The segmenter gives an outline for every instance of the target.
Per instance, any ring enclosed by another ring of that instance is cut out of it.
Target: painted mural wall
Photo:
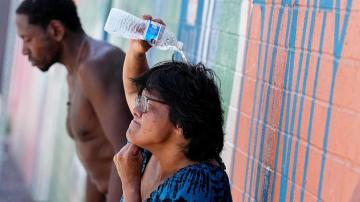
[[[304,201],[358,201],[360,180],[359,163],[360,148],[355,144],[359,141],[360,128],[359,103],[360,90],[356,87],[360,84],[359,60],[359,43],[356,39],[359,35],[359,1],[345,0],[271,1],[255,0],[251,2],[241,1],[247,12],[246,30],[244,37],[244,49],[240,50],[242,57],[241,79],[234,79],[241,83],[232,86],[240,93],[237,102],[233,144],[235,149],[231,173],[235,200]]]
[[[194,63],[201,62],[215,71],[221,88],[226,121],[226,140],[223,156],[231,182],[234,201],[360,201],[360,149],[357,145],[360,141],[360,41],[360,2],[356,0],[147,0],[100,0],[78,1],[78,10],[85,30],[93,37],[108,41],[126,50],[128,41],[107,35],[102,29],[108,12],[111,7],[121,8],[138,16],[150,14],[165,21],[170,30],[174,31],[184,44],[184,50],[189,60]],[[74,145],[66,133],[65,126],[67,90],[65,68],[60,65],[54,66],[48,74],[43,74],[33,68],[21,54],[21,42],[15,35],[13,24],[10,16],[9,31],[16,40],[12,62],[5,69],[11,72],[10,80],[4,86],[9,86],[9,94],[6,98],[7,109],[11,127],[11,139],[12,153],[15,157],[34,199],[38,201],[81,201],[83,196],[83,181],[86,174],[75,154]],[[151,64],[172,58],[172,53],[153,49],[148,55]],[[12,1],[13,7],[20,1]]]

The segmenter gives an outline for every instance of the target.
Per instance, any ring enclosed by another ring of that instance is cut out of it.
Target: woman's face
[[[150,92],[145,89],[142,93],[141,97],[138,98],[138,103],[133,111],[134,111],[134,117],[130,124],[126,134],[128,141],[140,147],[147,149],[151,148],[152,146],[161,144],[166,142],[173,133],[176,128],[174,124],[170,121],[169,116],[169,107],[162,99],[157,92]]]

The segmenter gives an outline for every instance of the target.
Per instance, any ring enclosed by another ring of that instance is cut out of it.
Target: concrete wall
[[[102,29],[107,13],[111,7],[121,8],[136,15],[150,14],[163,19],[184,43],[185,53],[191,62],[202,62],[217,73],[221,87],[226,121],[226,140],[223,156],[231,182],[234,201],[360,201],[360,149],[357,145],[360,140],[360,69],[360,44],[357,38],[360,34],[360,2],[353,0],[149,0],[92,0],[88,1],[77,1],[82,22],[86,31],[94,37],[108,41],[126,50],[128,41],[107,35]],[[27,184],[36,200],[49,201],[80,201],[82,197],[83,181],[85,173],[75,155],[73,142],[68,138],[65,128],[65,107],[67,92],[64,67],[57,65],[47,74],[43,74],[32,68],[20,52],[21,42],[17,39],[11,77],[8,110],[12,127],[11,141],[14,155],[17,159]],[[150,64],[172,57],[172,53],[154,49],[148,53]]]

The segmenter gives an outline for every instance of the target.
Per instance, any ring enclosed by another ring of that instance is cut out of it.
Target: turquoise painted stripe
[[[259,48],[257,63],[256,81],[255,86],[254,92],[253,103],[251,119],[250,136],[252,136],[254,123],[256,107],[257,103],[258,89],[259,82],[262,81],[259,77],[260,73],[261,64],[262,48],[263,47],[262,42],[263,40],[265,19],[266,9],[265,5],[260,5],[261,13],[261,21],[260,36],[260,40],[258,50]],[[257,158],[256,153],[257,149],[257,145],[258,133],[256,129],[254,140],[253,149],[253,150],[252,154],[253,158],[251,162],[250,185],[249,183],[249,195],[248,200],[251,201],[252,186],[253,180],[253,176],[255,160]],[[260,98],[259,105],[261,106],[262,102],[261,98],[262,96],[260,93]],[[258,118],[255,124],[256,124],[257,127],[259,123],[259,115],[258,116]],[[254,200],[257,201],[257,195],[255,192],[254,196]],[[261,113],[259,109],[258,111],[258,115],[259,114]],[[263,72],[265,72],[264,69]]]
[[[329,130],[332,112],[332,106],[334,93],[334,89],[336,80],[336,74],[337,76],[339,62],[338,61],[341,57],[342,52],[344,44],[345,37],[348,25],[352,4],[352,0],[347,0],[346,9],[349,12],[345,12],[345,14],[342,26],[342,30],[340,32],[340,12],[335,12],[335,25],[334,38],[333,55],[335,56],[333,64],[333,72],[331,86],[329,96],[329,104],[327,112],[326,122],[325,127],[323,143],[323,150],[321,162],[321,165],[319,181],[317,197],[319,202],[321,199],[322,190],[323,182],[323,178],[326,160],[326,157],[328,145]],[[340,0],[336,0],[336,8],[340,8]]]
[[[285,125],[285,133],[284,137],[288,136],[289,134],[288,141],[288,146],[286,152],[283,152],[283,158],[287,158],[285,160],[285,164],[282,165],[282,172],[283,172],[281,184],[280,189],[280,200],[282,200],[286,201],[287,191],[288,179],[289,169],[289,165],[291,153],[293,130],[293,125],[294,124],[290,125],[290,133],[288,128],[289,124],[290,107],[291,99],[293,97],[289,93],[287,101],[287,105]],[[298,12],[298,8],[293,8],[294,11],[292,15],[292,23],[290,29],[291,29],[289,43],[288,53],[287,58],[289,58],[289,68],[289,78],[288,91],[292,93],[293,78],[295,58],[294,59],[295,51],[295,43],[297,31]],[[294,114],[296,110],[296,106],[292,106],[292,114]],[[296,6],[298,4],[298,0],[296,0],[295,2]]]
[[[272,21],[274,8],[274,4],[272,4],[270,9],[268,25],[266,44],[264,45],[266,46],[264,58],[263,67],[263,73],[261,78],[265,78],[267,62],[268,57],[269,47],[271,35]],[[255,200],[257,200],[257,198],[259,190],[259,180],[260,182],[259,176],[259,172],[261,167],[258,166],[258,170],[255,181],[256,179],[255,194]],[[262,163],[262,159],[264,157],[260,154],[264,153],[262,152],[264,139],[263,135],[261,141],[260,146],[261,150],[259,153],[259,162]],[[266,190],[264,188],[263,193],[264,194],[268,195],[268,187]],[[259,110],[258,115],[258,120],[260,120],[260,116],[259,116],[261,108],[261,105],[258,110]],[[267,199],[267,196],[263,196],[264,199]],[[269,171],[269,175],[271,178],[271,174]],[[257,126],[256,130],[258,130],[258,123]],[[262,83],[262,90],[264,85]],[[268,182],[269,184],[270,182],[270,178]],[[263,101],[260,101],[260,105],[262,102]],[[259,94],[262,96],[262,93]],[[260,91],[263,92],[263,90]]]
[[[308,136],[307,139],[308,141],[306,154],[304,161],[304,170],[302,180],[302,187],[300,197],[300,201],[304,201],[304,194],[306,185],[306,181],[307,171],[306,169],[309,162],[309,146],[311,138],[311,136]],[[316,14],[317,10],[313,8],[310,23],[310,27],[308,39],[308,45],[307,50],[311,50],[312,48],[312,42],[315,24]],[[310,52],[307,52],[306,58],[306,62],[305,67],[302,91],[302,94],[305,94],[307,85],[307,80],[310,62],[310,56],[311,56]],[[304,96],[302,96],[300,102],[300,109],[303,109],[304,103]],[[314,4],[317,5],[317,0],[315,0]],[[299,124],[298,127],[300,127]],[[308,135],[310,134],[309,132]]]
[[[242,71],[241,83],[239,97],[238,105],[237,109],[238,109],[236,121],[235,131],[234,140],[234,148],[232,158],[231,177],[233,183],[234,171],[236,163],[235,153],[236,149],[238,146],[238,137],[240,126],[241,106],[242,104],[244,87],[245,75],[247,61],[246,59],[248,54],[248,50],[249,40],[247,40],[246,43],[244,57],[245,58],[244,63],[244,67]],[[253,13],[250,13],[249,22],[247,30],[247,39],[251,38],[250,37],[252,25],[253,15]],[[243,192],[243,199],[245,194],[245,189]],[[246,169],[246,173],[245,178],[247,175],[248,169]],[[249,148],[250,148],[248,144],[248,154],[249,152]]]
[[[246,193],[248,180],[248,172],[250,160],[251,153],[251,149],[253,132],[254,119],[255,115],[255,110],[257,97],[258,79],[256,79],[256,82],[254,90],[253,101],[253,105],[251,114],[250,131],[248,143],[248,155],[246,165],[246,174],[247,172],[244,182],[244,193]],[[258,51],[259,49],[258,56],[256,78],[259,78],[260,70],[260,61],[262,50],[262,46],[260,42],[259,41]],[[264,8],[265,7],[261,6],[261,19],[260,37],[260,41],[261,41],[263,37],[264,23]],[[250,180],[249,191],[248,200],[251,200],[251,196],[252,178],[252,169],[251,169]],[[254,156],[253,156],[251,168],[252,168],[254,163],[255,154],[253,151]],[[245,197],[243,197],[243,202],[245,201]],[[254,146],[255,144],[256,145],[256,141],[255,139]],[[255,150],[256,150],[256,146],[255,146]]]
[[[297,76],[295,92],[299,92],[300,81],[301,75],[302,66],[304,54],[304,48],[306,35],[307,31],[307,27],[309,11],[309,6],[310,0],[307,0],[307,7],[304,18],[303,23],[303,30],[302,35],[299,61],[298,66]],[[290,201],[294,201],[294,195],[296,178],[297,162],[298,155],[299,141],[296,141],[295,149],[294,154],[293,168],[292,175],[292,184],[290,194]],[[302,119],[303,105],[300,104],[300,106],[298,114],[298,119],[296,135],[297,140],[301,139],[300,138],[300,134],[301,124]],[[296,113],[297,104],[297,100],[299,99],[294,99],[293,110],[294,108]],[[293,111],[292,124],[292,126],[295,119],[296,115]]]

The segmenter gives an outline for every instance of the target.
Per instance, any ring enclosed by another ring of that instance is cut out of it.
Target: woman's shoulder
[[[157,188],[151,195],[152,199],[160,200],[164,200],[168,199],[173,200],[196,201],[231,201],[231,197],[230,188],[228,177],[225,171],[221,167],[214,165],[210,163],[198,163],[196,164],[187,166],[181,169]]]
[[[197,184],[201,185],[204,183],[203,180],[211,180],[209,183],[217,181],[225,183],[228,183],[228,178],[226,172],[220,167],[216,165],[209,163],[198,163],[183,168],[181,169],[174,175],[172,180],[190,182],[195,185]]]

